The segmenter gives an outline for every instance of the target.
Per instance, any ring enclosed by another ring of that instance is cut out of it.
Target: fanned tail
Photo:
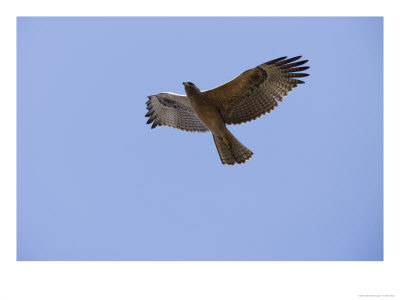
[[[251,158],[253,154],[253,152],[247,148],[236,139],[227,128],[223,136],[217,136],[213,135],[214,141],[220,157],[222,164],[226,164],[233,165],[236,163],[240,164],[245,162]]]

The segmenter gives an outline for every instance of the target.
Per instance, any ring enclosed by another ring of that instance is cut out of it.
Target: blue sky
[[[19,18],[17,22],[17,110],[17,130],[18,260],[383,260],[383,254],[383,33],[383,18],[242,18]],[[210,89],[232,79],[246,69],[284,55],[303,55],[311,68],[305,84],[292,91],[274,111],[255,121],[229,128],[242,143],[254,152],[254,157],[246,164],[233,167],[221,165],[210,133],[188,133],[166,127],[151,130],[144,119],[146,96],[167,91],[184,94],[182,81],[191,81],[202,89]]]

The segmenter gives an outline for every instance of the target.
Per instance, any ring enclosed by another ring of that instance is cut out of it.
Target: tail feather
[[[213,135],[214,141],[220,157],[222,164],[226,164],[233,165],[236,163],[240,164],[243,163],[251,158],[254,153],[248,149],[235,138],[229,130],[226,129],[225,136],[217,136]]]

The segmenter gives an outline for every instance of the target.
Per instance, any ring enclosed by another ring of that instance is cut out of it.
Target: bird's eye
[[[192,82],[188,82],[189,85],[193,86],[194,84]]]

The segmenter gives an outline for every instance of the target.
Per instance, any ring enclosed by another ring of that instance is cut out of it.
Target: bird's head
[[[191,82],[183,82],[183,83],[185,90],[186,94],[195,94],[200,92],[200,90],[196,85]]]

